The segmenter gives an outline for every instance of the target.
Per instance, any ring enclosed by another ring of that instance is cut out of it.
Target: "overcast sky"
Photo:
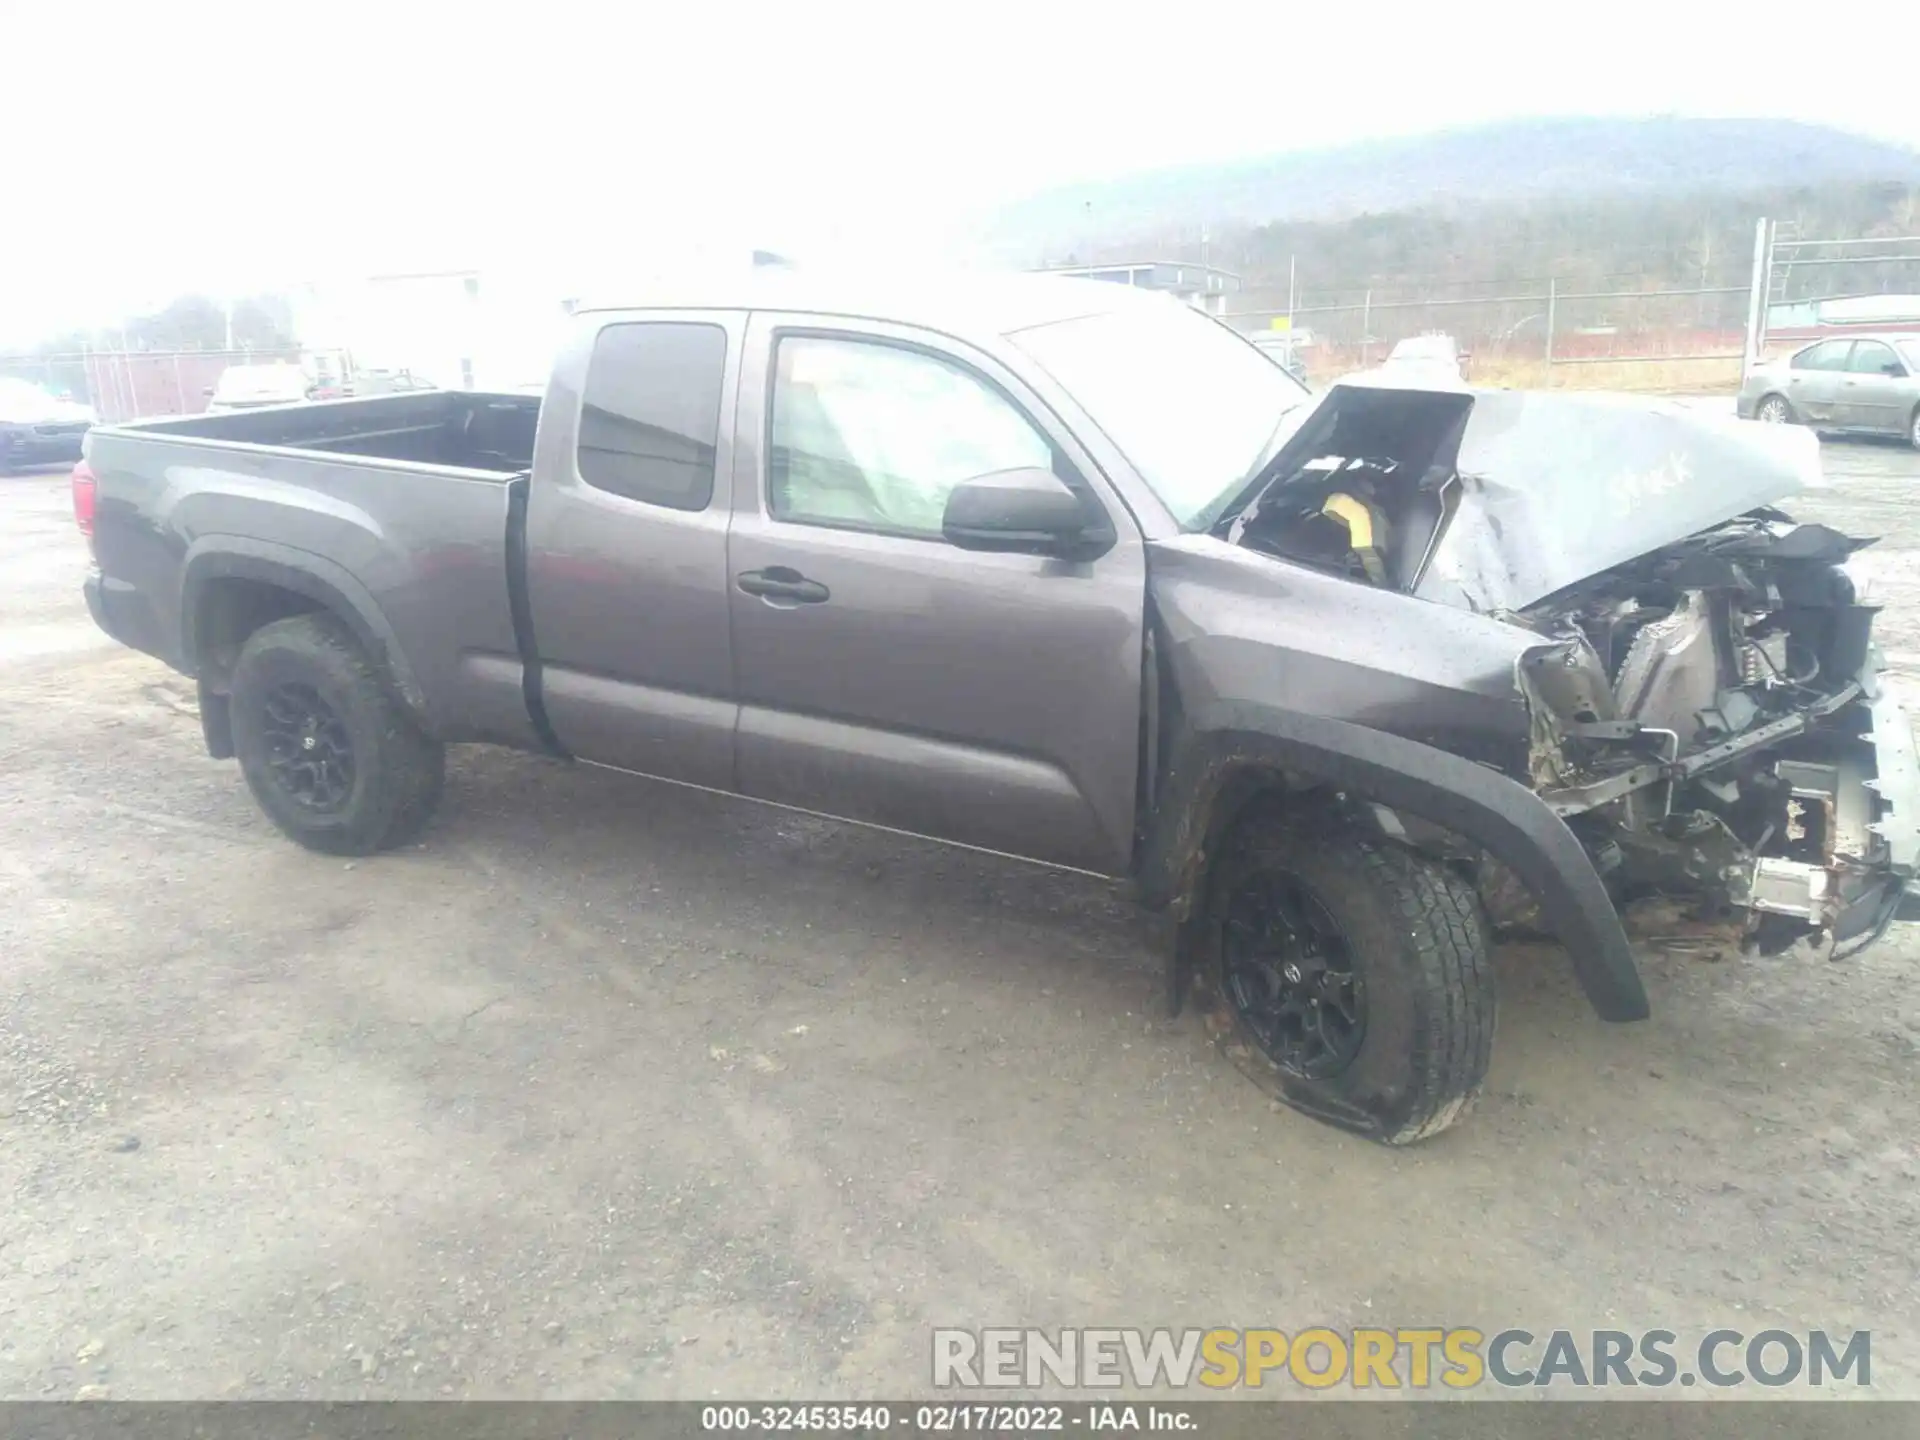
[[[1920,102],[1902,74],[1874,78],[1879,56],[1920,54],[1920,5],[1892,2],[1859,26],[1861,49],[1801,8],[1784,31],[1747,6],[1612,1],[1604,7],[1452,3],[1127,6],[1021,0],[875,4],[577,3],[573,0],[384,1],[0,0],[0,45],[8,59],[0,112],[0,343],[107,320],[187,290],[243,292],[307,277],[519,263],[586,275],[666,263],[696,246],[725,259],[759,244],[821,258],[932,249],[955,217],[1049,184],[1194,159],[1250,156],[1522,115],[1668,113],[1801,118],[1920,145]]]

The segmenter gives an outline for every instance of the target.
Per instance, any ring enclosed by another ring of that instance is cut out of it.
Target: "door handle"
[[[826,586],[810,579],[786,566],[774,566],[764,569],[744,572],[736,577],[736,584],[742,592],[768,600],[804,604],[821,604],[830,598],[830,592]]]

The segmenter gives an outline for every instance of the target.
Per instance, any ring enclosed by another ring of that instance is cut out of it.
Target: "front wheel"
[[[309,613],[265,625],[246,640],[233,673],[231,703],[234,750],[251,791],[266,814],[286,835],[308,848],[330,854],[365,855],[406,842],[421,830],[437,805],[444,779],[444,748],[422,732],[389,691],[350,631],[331,615]]]
[[[1756,418],[1764,423],[1775,424],[1786,424],[1795,422],[1791,407],[1786,399],[1779,395],[1769,395],[1762,400],[1756,411]]]
[[[1390,1145],[1408,1144],[1438,1134],[1465,1114],[1485,1079],[1495,1024],[1495,993],[1483,920],[1472,885],[1445,866],[1348,827],[1328,830],[1325,820],[1281,815],[1250,823],[1222,856],[1209,880],[1201,985],[1208,1024],[1235,1064],[1276,1098],[1308,1115]]]
[[[1909,442],[1916,450],[1920,450],[1920,406],[1917,406],[1910,417],[1908,433]]]

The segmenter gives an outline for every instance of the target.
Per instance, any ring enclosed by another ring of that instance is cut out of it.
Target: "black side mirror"
[[[1048,469],[1028,467],[983,474],[960,483],[950,492],[943,514],[943,538],[960,549],[992,553],[1029,553],[1085,560],[1101,554],[1113,544],[1115,536],[1110,523]]]

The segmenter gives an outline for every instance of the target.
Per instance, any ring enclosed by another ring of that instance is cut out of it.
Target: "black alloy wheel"
[[[1196,1003],[1227,1058],[1274,1099],[1317,1119],[1395,1146],[1436,1136],[1466,1113],[1485,1078],[1495,1023],[1496,999],[1483,918],[1472,878],[1444,858],[1403,847],[1320,796],[1274,804],[1243,820],[1222,840],[1206,877],[1202,908],[1192,932]]]
[[[1223,977],[1226,997],[1249,1034],[1282,1072],[1310,1080],[1327,1079],[1347,1069],[1358,1054],[1366,1032],[1366,990],[1355,969],[1350,941],[1322,902],[1296,876],[1268,871],[1249,875],[1228,899],[1223,925]]]
[[[302,808],[320,814],[335,814],[344,809],[352,793],[356,774],[351,738],[345,723],[312,685],[288,681],[275,687],[264,698],[261,730],[266,741],[268,767],[276,783]]]

